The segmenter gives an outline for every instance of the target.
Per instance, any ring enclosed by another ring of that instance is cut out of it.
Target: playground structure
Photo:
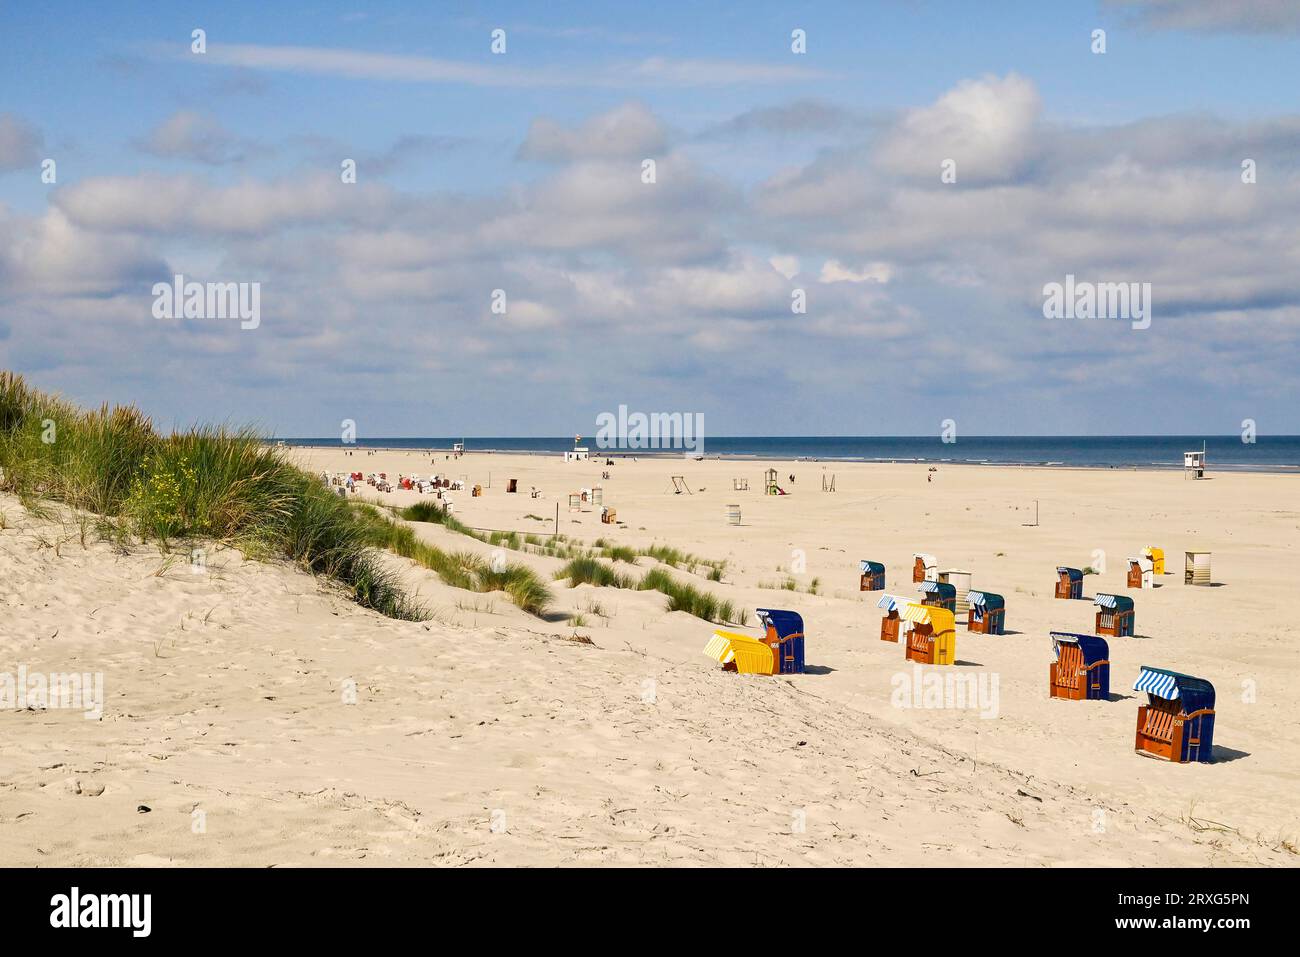
[[[1109,700],[1109,655],[1108,644],[1103,638],[1063,632],[1050,632],[1056,659],[1050,666],[1049,679],[1049,692],[1051,697],[1069,700]]]
[[[1141,552],[1141,556],[1148,559],[1152,562],[1154,576],[1158,577],[1166,575],[1166,562],[1164,549],[1156,546],[1145,546]]]
[[[969,632],[991,635],[1003,635],[1005,626],[1005,601],[1003,596],[993,593],[970,590],[966,593],[967,615],[967,627]]]
[[[898,642],[899,638],[902,619],[900,613],[903,607],[916,604],[911,599],[887,594],[878,599],[877,607],[886,610],[887,614],[882,618],[880,637],[882,641]]]
[[[937,581],[937,559],[932,555],[925,553],[913,553],[913,582],[932,581]]]
[[[1163,758],[1175,763],[1197,762],[1212,763],[1214,720],[1215,689],[1209,681],[1162,669],[1143,666],[1132,690],[1148,693],[1148,704],[1138,708],[1135,742],[1135,750]]]
[[[1153,563],[1149,558],[1141,557],[1129,557],[1126,584],[1127,588],[1146,589],[1154,589],[1153,570]]]
[[[764,494],[769,495],[786,495],[785,490],[781,488],[777,482],[777,471],[774,469],[766,469],[764,479]]]
[[[1082,599],[1082,592],[1083,574],[1080,569],[1063,566],[1057,566],[1058,579],[1056,583],[1054,596],[1058,599]]]
[[[921,664],[952,665],[955,661],[955,631],[953,614],[945,608],[910,604],[900,608],[900,617],[912,623],[912,627],[907,636],[905,658]]]
[[[684,492],[687,494],[693,494],[684,477],[679,475],[670,476],[673,486],[674,494],[681,494]]]
[[[792,611],[772,609],[755,609],[760,625],[765,631],[764,638],[758,639],[736,632],[716,630],[703,652],[720,663],[724,670],[747,674],[801,674],[805,672],[803,623],[801,616]]]
[[[1185,584],[1207,586],[1211,585],[1211,551],[1186,551],[1185,556],[1185,574],[1184,578]]]
[[[955,617],[956,601],[956,589],[954,585],[947,583],[927,580],[917,584],[917,590],[923,594],[921,604],[928,607],[942,607]]]
[[[1134,604],[1131,598],[1102,593],[1098,593],[1093,600],[1097,608],[1095,630],[1098,635],[1107,635],[1113,637],[1132,637],[1134,625]]]
[[[866,560],[860,560],[860,591],[876,591],[885,589],[885,567],[882,563]]]

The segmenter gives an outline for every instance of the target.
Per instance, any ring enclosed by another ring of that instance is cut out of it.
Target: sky
[[[1104,0],[1100,2],[588,3],[189,3],[0,3],[0,365],[83,404],[137,403],[164,429],[206,421],[255,426],[277,436],[332,436],[350,419],[365,437],[591,435],[601,412],[700,413],[712,435],[936,435],[950,418],[961,434],[1233,434],[1252,418],[1262,434],[1300,433],[1300,4],[1289,0]],[[1044,291],[1067,278],[1149,289],[1149,324],[1120,318],[1048,318]],[[244,284],[258,293],[258,320],[159,314],[160,286],[179,274],[188,282]]]

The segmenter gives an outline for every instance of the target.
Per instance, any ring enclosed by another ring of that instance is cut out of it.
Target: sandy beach
[[[679,568],[672,573],[747,610],[747,632],[756,636],[755,607],[795,609],[806,622],[807,674],[766,677],[725,673],[701,652],[716,626],[665,606],[661,593],[554,582],[555,604],[543,618],[524,613],[503,595],[462,592],[406,559],[389,559],[433,617],[424,623],[390,620],[345,600],[335,587],[281,562],[248,562],[235,550],[207,543],[202,568],[154,547],[82,540],[66,511],[33,516],[12,496],[0,496],[0,670],[103,673],[103,716],[56,707],[0,710],[0,863],[15,865],[555,865],[572,864],[1014,866],[1295,866],[1300,768],[1300,709],[1289,685],[1297,660],[1289,629],[1290,563],[1300,543],[1292,477],[1212,473],[1202,482],[1171,472],[773,462],[787,496],[762,495],[764,462],[649,458],[565,463],[561,457],[470,453],[455,461],[413,452],[289,449],[306,471],[462,476],[484,493],[450,492],[455,515],[470,527],[542,536],[558,532],[584,544],[669,545],[726,565],[720,582]],[[878,594],[858,591],[859,559],[884,562],[889,593],[912,595],[912,553],[925,551],[1007,599],[1007,635],[981,636],[957,627],[956,666],[914,668],[900,645],[879,640]],[[1214,763],[1177,765],[1134,753],[1135,714],[1146,695],[1130,690],[1142,664],[1204,677],[1218,689]],[[1048,697],[1052,629],[1092,634],[1096,592],[1127,594],[1136,600],[1136,636],[1110,639],[1112,701],[1066,702]],[[932,671],[974,675],[993,696],[981,708],[899,706],[898,689]],[[1148,544],[1166,549],[1169,571],[1152,591],[1125,589],[1126,559]],[[491,555],[495,548],[435,524],[415,523],[418,536],[443,548]],[[1085,601],[1054,600],[1055,567],[1105,567],[1084,580]],[[1183,585],[1183,550],[1213,552],[1213,587]],[[620,524],[601,524],[599,507],[568,508],[568,493],[600,485]],[[433,496],[364,488],[357,497],[399,507]],[[561,559],[509,551],[550,580]]]

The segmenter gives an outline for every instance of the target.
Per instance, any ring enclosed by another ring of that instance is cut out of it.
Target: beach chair
[[[937,580],[937,560],[935,556],[924,553],[914,553],[913,582],[919,582],[928,580],[932,581]]]
[[[883,590],[885,586],[885,568],[882,563],[866,560],[860,560],[860,591],[870,591]]]
[[[899,611],[908,604],[917,604],[909,598],[890,595],[884,595],[877,601],[877,607],[886,610],[887,614],[882,618],[881,623],[880,640],[898,643],[902,619]]]
[[[1126,584],[1127,588],[1146,589],[1154,588],[1153,573],[1153,563],[1150,559],[1143,557],[1129,557]]]
[[[1133,690],[1148,693],[1148,705],[1139,706],[1134,749],[1177,763],[1199,762],[1210,763],[1213,759],[1213,745],[1215,690],[1210,682],[1187,675],[1143,665]]]
[[[1134,604],[1132,598],[1100,593],[1094,597],[1094,603],[1097,607],[1095,630],[1098,635],[1106,635],[1114,637],[1131,637],[1134,633]]]
[[[1049,692],[1051,697],[1069,700],[1109,700],[1109,654],[1107,642],[1102,638],[1071,633],[1051,632],[1056,659],[1050,666],[1049,679]]]
[[[1058,566],[1057,570],[1058,576],[1055,589],[1055,599],[1082,599],[1082,591],[1083,574],[1081,570],[1064,566]]]
[[[1152,563],[1153,576],[1159,577],[1166,574],[1166,566],[1165,553],[1162,548],[1154,546],[1148,546],[1143,548],[1141,553],[1142,557],[1149,559]]]
[[[905,658],[921,664],[952,665],[955,661],[955,630],[953,614],[947,609],[935,606],[924,606],[910,603],[900,608],[900,617],[913,625],[907,635]]]
[[[517,493],[518,489],[518,479],[512,478],[507,480],[507,493]]]
[[[716,630],[703,652],[720,663],[725,670],[751,674],[804,674],[804,639],[802,619],[796,612],[771,609],[757,609],[756,614],[766,634],[760,639],[732,631]]]
[[[1005,627],[1005,601],[1003,596],[994,593],[971,590],[967,593],[966,600],[968,605],[967,618],[967,626],[969,632],[991,635],[1003,635]]]
[[[942,607],[955,616],[956,606],[956,587],[949,583],[926,580],[917,584],[917,590],[923,594],[921,604],[927,606]]]

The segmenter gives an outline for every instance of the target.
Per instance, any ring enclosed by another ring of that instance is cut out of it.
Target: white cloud
[[[956,183],[1006,182],[1017,178],[1035,154],[1035,128],[1041,109],[1040,97],[1031,81],[1013,73],[1003,77],[990,76],[961,82],[932,105],[908,112],[884,140],[879,156],[881,167],[904,176],[939,180],[942,163],[950,159],[956,163]]]
[[[161,158],[193,160],[211,165],[219,165],[240,160],[243,156],[244,144],[212,118],[191,110],[180,110],[170,116],[152,131],[139,145],[144,151]]]
[[[893,274],[892,268],[886,263],[869,263],[858,271],[845,266],[839,260],[831,259],[823,264],[819,278],[819,282],[827,284],[841,282],[859,283],[868,282],[884,284],[889,282]]]

